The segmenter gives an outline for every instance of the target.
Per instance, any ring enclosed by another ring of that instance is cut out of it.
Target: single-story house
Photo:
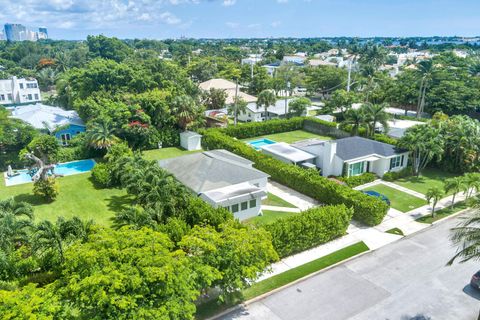
[[[49,134],[53,134],[63,145],[68,145],[68,143],[72,138],[78,134],[87,131],[84,123],[79,116],[76,111],[70,110],[65,110],[59,107],[49,106],[37,103],[37,104],[19,106],[11,108],[11,117],[14,118],[19,119],[31,125],[35,128],[39,130],[45,131]]]
[[[291,145],[294,147],[309,153],[315,156],[314,162],[318,168],[320,168],[323,176],[352,176],[359,175],[366,172],[371,172],[381,177],[387,172],[394,171],[399,171],[405,168],[408,162],[408,151],[399,149],[392,145],[360,137],[350,137],[341,139],[326,141],[315,139],[300,142]]]
[[[385,133],[389,136],[398,139],[404,136],[405,133],[408,128],[418,125],[423,125],[427,124],[425,122],[409,120],[396,119],[392,119],[394,120],[388,121],[388,131]],[[381,131],[379,132],[384,132],[384,129],[382,125],[378,123],[376,130]]]
[[[280,118],[284,118],[287,110],[288,113],[289,104],[294,99],[287,99],[287,108],[285,105],[285,99],[280,99],[276,101],[275,105],[269,106],[266,114],[264,107],[257,108],[257,103],[248,103],[244,112],[238,112],[238,120],[245,122],[259,122],[264,121],[268,118],[269,119]]]
[[[237,85],[233,82],[229,81],[225,79],[211,79],[206,81],[199,84],[199,88],[204,91],[208,91],[213,88],[223,90],[227,93],[227,97],[225,103],[226,105],[230,105],[234,103],[236,95],[248,103],[255,102],[257,101],[257,98],[241,91],[241,86],[238,86],[238,93],[237,90]]]
[[[316,155],[291,146],[284,142],[279,142],[277,143],[264,145],[260,147],[261,152],[271,156],[283,162],[298,165],[309,167],[309,165],[304,165],[307,163],[313,164],[316,157]]]
[[[269,175],[268,175],[252,167],[253,163],[250,161],[225,150],[220,149],[216,150],[206,151],[158,161],[159,166],[171,173],[182,183],[194,193],[214,207],[222,207],[226,208],[234,214],[235,218],[242,220],[259,215],[261,208],[261,200],[267,196],[267,192],[266,188]]]

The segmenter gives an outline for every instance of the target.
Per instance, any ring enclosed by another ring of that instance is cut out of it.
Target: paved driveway
[[[246,310],[241,310],[228,315],[221,319],[266,319],[281,320],[326,319],[330,320],[343,319],[368,320],[372,319],[389,320],[404,320],[411,319],[418,315],[422,315],[433,320],[442,319],[477,319],[480,306],[480,294],[471,290],[468,284],[471,275],[480,268],[480,263],[457,264],[447,268],[445,264],[455,252],[448,239],[450,229],[458,223],[458,219],[453,219],[425,230],[409,238],[406,238],[318,275],[248,306]]]

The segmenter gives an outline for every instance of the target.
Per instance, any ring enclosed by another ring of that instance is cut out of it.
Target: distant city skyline
[[[199,38],[313,37],[355,36],[360,37],[383,36],[401,37],[418,36],[480,36],[480,1],[468,0],[405,0],[395,3],[383,0],[184,0],[145,0],[141,1],[121,0],[102,1],[98,0],[45,0],[37,2],[26,0],[0,0],[0,23],[15,23],[48,27],[49,36],[54,39],[67,39],[76,40],[85,39],[88,34],[101,34],[123,38],[147,38],[158,39],[186,37]]]

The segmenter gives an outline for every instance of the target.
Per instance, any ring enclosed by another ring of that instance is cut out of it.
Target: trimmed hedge
[[[367,172],[360,175],[349,177],[338,177],[339,180],[345,182],[349,187],[353,188],[367,183],[372,182],[377,178],[375,174]]]
[[[394,172],[386,172],[382,178],[383,180],[392,182],[401,178],[407,177],[412,175],[412,168],[410,167],[405,167],[407,168],[400,170],[402,171]]]
[[[271,120],[263,122],[254,122],[242,124],[235,126],[228,126],[227,128],[221,129],[226,135],[240,139],[242,139],[259,136],[289,131],[299,130],[303,129],[303,125],[304,117],[296,117],[288,120],[283,120],[279,119]]]
[[[353,218],[367,225],[372,226],[381,223],[388,210],[388,206],[382,201],[376,198],[366,195],[347,186],[340,185],[319,175],[317,171],[312,169],[307,170],[300,167],[282,162],[255,150],[246,144],[230,137],[217,129],[211,129],[203,131],[202,147],[207,150],[216,149],[225,149],[252,161],[257,169],[269,174],[272,179],[297,191],[313,198],[323,203],[332,205],[343,204],[354,209]]]
[[[263,226],[272,236],[272,244],[281,258],[310,249],[345,234],[352,216],[352,210],[343,205],[336,206],[332,206],[316,207],[302,212],[296,215],[276,220],[275,222]]]

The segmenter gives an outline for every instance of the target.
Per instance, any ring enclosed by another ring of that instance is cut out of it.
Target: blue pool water
[[[86,172],[91,171],[95,164],[95,160],[91,159],[82,160],[64,163],[60,163],[55,166],[54,172],[57,174],[67,176]],[[9,186],[31,182],[32,182],[31,176],[28,174],[28,170],[19,170],[15,172],[20,173],[20,174],[13,177],[7,177],[5,172],[5,182],[6,186]]]
[[[277,143],[276,142],[272,140],[264,138],[262,139],[261,139],[250,141],[247,143],[257,150],[260,150],[262,146],[273,144]]]

